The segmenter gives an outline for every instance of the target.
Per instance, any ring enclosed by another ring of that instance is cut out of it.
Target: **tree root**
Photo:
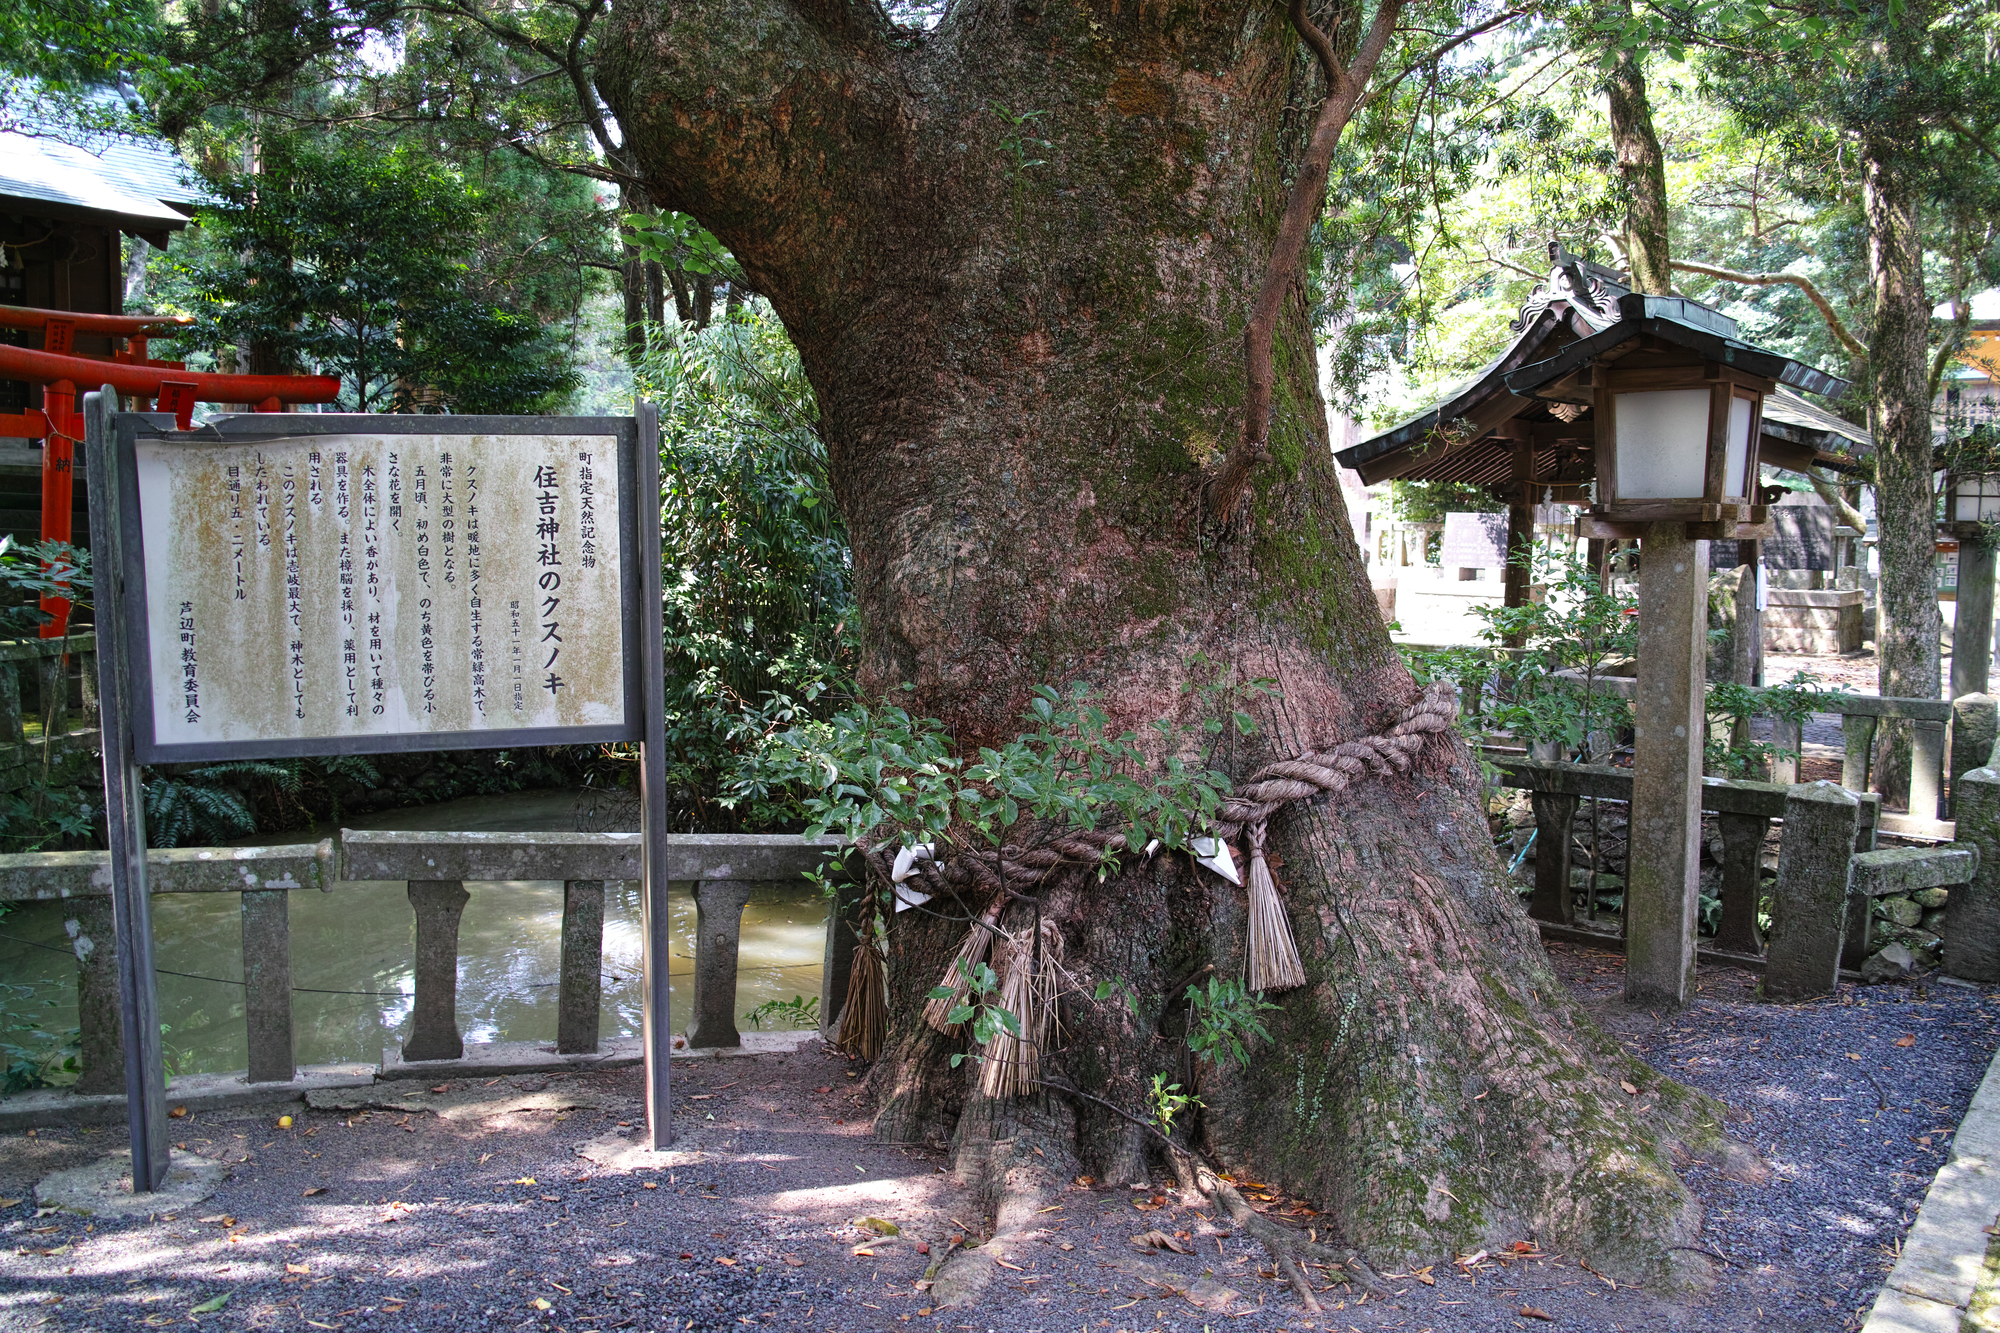
[[[1318,1313],[1322,1308],[1299,1260],[1305,1259],[1329,1266],[1345,1268],[1368,1293],[1385,1300],[1397,1296],[1356,1250],[1331,1248],[1300,1237],[1256,1212],[1214,1164],[1198,1159],[1195,1153],[1163,1134],[1155,1126],[1109,1102],[1065,1085],[1038,1079],[1039,1086],[1096,1103],[1145,1130],[1165,1147],[1181,1190],[1201,1196],[1208,1205],[1226,1213],[1237,1228],[1262,1244],[1273,1262],[1274,1270],[1289,1282],[1309,1312]]]
[[[1337,1249],[1304,1239],[1256,1212],[1229,1181],[1180,1145],[1168,1142],[1168,1153],[1182,1189],[1200,1194],[1225,1213],[1240,1230],[1260,1242],[1273,1260],[1274,1269],[1290,1283],[1309,1312],[1319,1312],[1321,1307],[1301,1265],[1302,1259],[1345,1269],[1363,1289],[1383,1300],[1397,1295],[1359,1254],[1351,1249]]]

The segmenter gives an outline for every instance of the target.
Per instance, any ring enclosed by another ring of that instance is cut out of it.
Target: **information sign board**
[[[153,962],[140,764],[152,762],[637,741],[644,853],[644,1031],[649,1139],[656,1150],[671,1142],[664,720],[656,409],[644,404],[635,418],[488,417],[250,414],[180,432],[172,415],[121,413],[112,387],[85,396],[105,810],[135,1191],[159,1189],[168,1167],[166,1094]]]
[[[1508,514],[1504,513],[1447,512],[1438,562],[1443,568],[1503,568],[1507,561]]]
[[[135,691],[133,721],[139,761],[638,740],[637,676],[625,608],[632,604],[632,429],[616,419],[507,419],[504,430],[437,417],[367,419],[367,429],[267,434],[251,441],[158,430],[129,415],[119,443],[131,463],[120,471],[141,531],[126,551],[128,594],[137,598],[135,656],[145,676]]]

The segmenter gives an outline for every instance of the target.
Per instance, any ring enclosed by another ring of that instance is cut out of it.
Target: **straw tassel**
[[[886,975],[878,945],[879,917],[877,913],[858,932],[859,945],[854,956],[841,1023],[836,1039],[837,1048],[864,1061],[873,1061],[880,1053],[886,1034]]]
[[[955,1035],[963,1025],[950,1023],[949,1018],[952,1009],[963,1003],[969,988],[969,973],[986,959],[988,950],[997,931],[997,921],[1006,899],[1003,894],[996,900],[969,929],[967,936],[939,983],[939,988],[950,988],[950,996],[929,998],[923,1010],[924,1021],[935,1030],[946,1035]]]
[[[998,1003],[1018,1020],[1018,1033],[1003,1030],[985,1047],[978,1091],[989,1099],[1022,1096],[1034,1091],[1040,1080],[1042,1055],[1054,1017],[1058,974],[1063,948],[1061,931],[1052,920],[1041,923],[1039,959],[1033,929],[995,949],[1004,969]]]
[[[1307,981],[1284,907],[1264,855],[1266,828],[1262,820],[1249,826],[1250,860],[1247,881],[1249,921],[1249,953],[1248,986],[1251,991],[1276,991],[1303,987]]]

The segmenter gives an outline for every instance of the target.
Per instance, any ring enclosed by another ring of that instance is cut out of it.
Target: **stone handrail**
[[[404,1061],[456,1060],[464,1053],[455,1013],[458,927],[471,881],[560,880],[565,882],[556,1042],[558,1055],[586,1055],[598,1052],[604,885],[642,877],[640,835],[611,833],[418,833],[343,831],[340,838],[302,845],[156,850],[146,856],[150,893],[238,893],[241,899],[249,1083],[291,1083],[297,1071],[292,1021],[289,893],[302,890],[333,891],[342,881],[405,881],[415,917],[414,1015]],[[687,1043],[698,1048],[740,1046],[734,1011],[741,912],[755,886],[824,869],[837,840],[785,835],[668,835],[667,880],[693,883],[697,910],[695,1007]],[[123,1088],[123,1048],[107,851],[0,855],[0,901],[63,901],[66,931],[77,958],[81,1066],[77,1092],[114,1093]],[[845,993],[854,939],[830,913],[821,1001],[824,1020]]]
[[[0,790],[18,789],[43,762],[45,752],[53,745],[58,753],[94,746],[97,722],[95,634],[84,633],[62,638],[0,641]],[[23,673],[33,682],[35,707],[24,708]],[[30,737],[24,724],[32,719],[40,733]]]

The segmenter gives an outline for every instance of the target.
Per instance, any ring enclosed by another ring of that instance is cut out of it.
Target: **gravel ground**
[[[1688,1301],[1610,1285],[1570,1259],[1533,1253],[1398,1281],[1406,1295],[1385,1304],[1328,1291],[1322,1316],[1305,1316],[1287,1287],[1259,1273],[1262,1250],[1150,1190],[1070,1189],[1037,1239],[1010,1247],[999,1279],[972,1310],[933,1313],[919,1278],[954,1236],[983,1225],[930,1152],[871,1144],[848,1061],[826,1052],[676,1066],[677,1150],[659,1169],[636,1169],[628,1141],[640,1120],[638,1071],[373,1090],[372,1105],[297,1111],[290,1129],[276,1128],[277,1111],[234,1119],[202,1113],[173,1122],[176,1142],[231,1163],[231,1178],[213,1198],[182,1214],[126,1223],[34,1215],[32,1182],[120,1145],[124,1131],[52,1130],[0,1138],[0,1330],[84,1330],[203,1325],[218,1329],[709,1330],[748,1326],[860,1331],[932,1326],[944,1333],[1193,1333],[1203,1329],[1435,1330],[1831,1330],[1857,1327],[1993,1050],[2000,995],[1956,988],[1845,988],[1834,1002],[1787,1007],[1754,1004],[1745,973],[1705,970],[1699,1003],[1666,1021],[1622,1007],[1619,958],[1560,944],[1551,953],[1581,999],[1639,1055],[1750,1114],[1740,1129],[1776,1168],[1771,1186],[1743,1187],[1699,1167],[1687,1177],[1709,1211],[1706,1242],[1727,1259],[1713,1292]],[[1129,1238],[1152,1228],[1178,1237],[1195,1255],[1139,1255]],[[889,1218],[904,1234],[879,1239],[855,1221]],[[1311,1221],[1281,1198],[1270,1209]]]

